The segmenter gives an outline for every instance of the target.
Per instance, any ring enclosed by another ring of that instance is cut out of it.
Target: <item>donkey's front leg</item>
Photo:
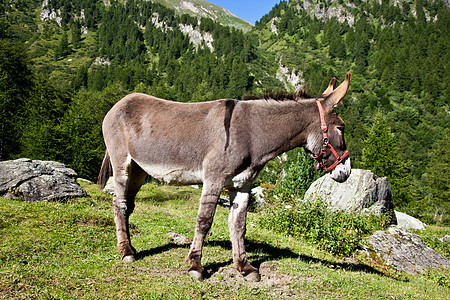
[[[249,264],[245,249],[244,240],[246,229],[246,219],[247,209],[250,197],[250,188],[244,188],[239,190],[231,191],[230,196],[231,204],[230,208],[229,221],[230,239],[231,237],[234,267],[243,274],[248,281],[260,281],[260,277],[258,269]]]
[[[204,184],[200,201],[200,205],[197,217],[197,221],[194,238],[192,242],[189,254],[186,261],[191,264],[191,268],[189,270],[189,275],[196,280],[203,280],[203,268],[201,263],[203,243],[207,234],[211,227],[217,204],[222,189],[221,185]]]

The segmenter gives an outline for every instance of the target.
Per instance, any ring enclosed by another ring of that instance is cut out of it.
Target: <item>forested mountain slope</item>
[[[38,157],[63,161],[76,169],[83,176],[94,178],[103,150],[100,127],[101,120],[108,109],[125,94],[134,91],[146,92],[164,98],[182,101],[202,101],[220,98],[238,98],[253,86],[253,78],[248,67],[249,62],[256,58],[256,50],[249,37],[239,30],[221,25],[210,19],[181,15],[160,4],[147,1],[110,2],[107,6],[101,1],[75,1],[53,0],[41,2],[29,0],[2,4],[0,17],[1,53],[1,134],[0,159],[7,159],[18,156]]]
[[[346,123],[346,140],[355,166],[373,169],[379,176],[388,176],[394,190],[397,205],[415,215],[426,214],[433,221],[448,221],[449,200],[449,144],[449,5],[442,0],[382,1],[341,0],[337,1],[281,1],[248,33],[221,24],[228,24],[219,18],[215,20],[199,15],[182,13],[196,10],[197,1],[157,1],[22,0],[2,2],[0,11],[0,160],[23,156],[35,159],[61,160],[85,177],[94,179],[104,152],[100,123],[110,107],[125,94],[136,91],[179,101],[203,101],[221,98],[240,98],[244,94],[268,90],[304,88],[314,96],[323,91],[331,77],[337,76],[340,82],[347,71],[352,72],[352,83],[344,105],[338,110]],[[183,4],[186,10],[177,10]]]
[[[297,88],[301,86],[310,90],[313,95],[319,94],[326,86],[330,77],[335,76],[342,78],[348,70],[352,72],[352,84],[344,106],[339,109],[341,115],[346,122],[346,138],[355,166],[376,170],[379,175],[388,177],[393,186],[397,205],[409,207],[411,213],[427,207],[439,217],[441,206],[449,207],[449,177],[442,168],[448,169],[449,151],[450,46],[449,40],[450,18],[448,3],[443,1],[363,1],[357,0],[339,1],[292,0],[278,4],[256,24],[254,33],[260,38],[260,49],[275,55],[280,65],[277,77],[283,81],[286,87]],[[388,131],[391,140],[377,140],[383,131]],[[376,140],[368,140],[371,135]],[[377,151],[370,150],[375,147]]]

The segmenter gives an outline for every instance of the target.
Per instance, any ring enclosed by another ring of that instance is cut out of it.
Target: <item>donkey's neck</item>
[[[252,142],[251,140],[253,156],[258,158],[263,164],[274,157],[282,153],[298,147],[304,147],[312,130],[319,128],[319,117],[316,104],[313,100],[287,101],[261,100],[248,101],[248,126],[251,131]]]

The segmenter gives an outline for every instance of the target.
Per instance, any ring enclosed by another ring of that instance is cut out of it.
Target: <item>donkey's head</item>
[[[344,139],[344,134],[345,124],[335,111],[335,107],[340,105],[348,89],[350,81],[350,73],[347,73],[345,80],[339,87],[335,89],[336,82],[336,78],[332,78],[327,89],[324,92],[316,101],[319,113],[308,138],[306,149],[312,157],[316,159],[316,169],[321,167],[331,173],[331,178],[339,182],[344,182],[349,176],[351,172],[351,166],[349,154]]]

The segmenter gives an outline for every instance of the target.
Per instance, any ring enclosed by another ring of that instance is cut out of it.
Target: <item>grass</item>
[[[200,190],[189,187],[158,186],[151,184],[145,185],[138,194],[135,212],[131,217],[132,241],[138,252],[138,260],[130,265],[122,263],[116,249],[111,197],[100,193],[94,184],[82,184],[92,197],[72,200],[65,203],[46,202],[42,203],[32,203],[0,198],[0,296],[6,299],[98,299],[194,299],[201,298],[256,299],[309,298],[332,299],[383,299],[387,298],[404,299],[448,299],[450,289],[441,282],[448,282],[448,272],[438,271],[416,276],[386,272],[371,266],[351,263],[334,257],[293,237],[276,234],[269,229],[263,229],[256,225],[260,215],[253,213],[248,214],[247,245],[249,260],[261,269],[262,281],[258,283],[248,283],[231,268],[232,260],[227,221],[228,213],[226,208],[218,207],[214,223],[205,245],[203,263],[207,273],[205,281],[196,283],[187,274],[188,265],[183,262],[190,247],[172,244],[166,233],[173,231],[192,239],[198,205]]]

